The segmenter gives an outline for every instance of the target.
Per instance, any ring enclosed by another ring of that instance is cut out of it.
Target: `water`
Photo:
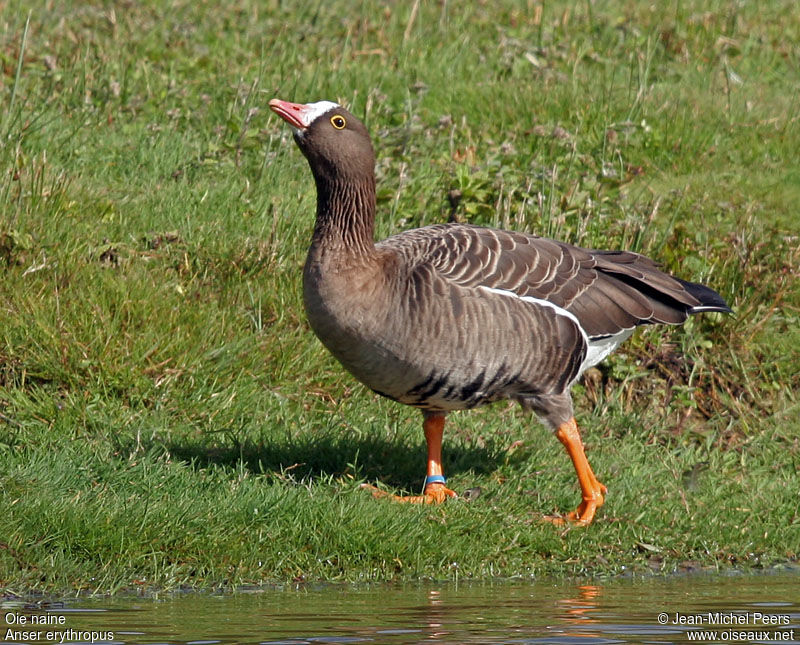
[[[591,583],[498,582],[360,587],[330,585],[283,590],[240,591],[234,594],[178,594],[160,598],[85,599],[38,605],[6,600],[2,605],[0,644],[52,642],[95,642],[204,645],[238,643],[295,645],[325,643],[539,643],[562,644],[726,642],[784,643],[800,641],[800,573],[712,576],[700,575]]]

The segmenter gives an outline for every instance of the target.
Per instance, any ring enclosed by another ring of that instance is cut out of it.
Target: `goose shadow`
[[[196,468],[205,468],[215,465],[227,468],[244,468],[254,474],[284,474],[296,480],[350,476],[373,483],[380,482],[390,487],[402,490],[419,490],[426,472],[426,447],[424,441],[409,441],[376,436],[354,438],[346,433],[340,435],[326,434],[299,438],[291,442],[270,440],[234,442],[225,446],[210,446],[202,441],[179,440],[163,444],[173,458],[192,464]],[[468,472],[483,474],[495,470],[504,457],[503,450],[490,444],[483,446],[454,443],[445,447],[443,458],[444,471],[449,476]]]

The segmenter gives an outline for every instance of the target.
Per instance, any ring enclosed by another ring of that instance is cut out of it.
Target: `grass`
[[[0,15],[0,168],[0,587],[10,593],[201,587],[296,580],[364,580],[614,574],[694,568],[763,567],[798,559],[800,286],[796,204],[800,195],[798,112],[800,19],[789,0],[756,6],[738,2],[529,2],[389,4],[366,0],[356,9],[338,0],[299,7],[280,2],[141,3],[121,9],[107,3],[50,3],[8,2]],[[329,357],[307,327],[299,295],[300,271],[312,224],[314,197],[310,173],[282,123],[265,106],[273,95],[297,101],[340,100],[364,118],[377,143],[380,235],[449,219],[534,231],[588,247],[628,248],[649,254],[685,278],[710,283],[726,297],[737,315],[697,317],[681,329],[644,329],[574,390],[592,464],[611,492],[593,527],[561,531],[539,521],[542,513],[571,510],[579,499],[572,469],[560,446],[535,421],[504,405],[452,416],[445,435],[445,468],[455,489],[482,488],[477,500],[417,509],[374,501],[357,489],[362,480],[413,491],[422,483],[424,450],[417,413],[367,393]]]

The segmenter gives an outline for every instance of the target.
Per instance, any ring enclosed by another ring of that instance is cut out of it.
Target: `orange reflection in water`
[[[577,587],[577,596],[560,599],[555,604],[558,609],[557,616],[567,625],[579,625],[583,628],[587,625],[601,622],[591,616],[599,607],[599,598],[603,587],[592,585],[582,585]],[[565,635],[585,638],[593,636],[600,637],[599,633],[588,632],[582,629],[578,632],[563,631]]]

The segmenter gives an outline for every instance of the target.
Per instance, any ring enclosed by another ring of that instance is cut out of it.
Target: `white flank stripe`
[[[478,287],[489,292],[515,298],[523,301],[550,308],[554,310],[556,314],[564,316],[568,318],[575,323],[583,336],[587,344],[589,343],[589,338],[576,316],[570,312],[548,301],[528,296],[521,296],[511,291],[483,286]]]
[[[587,350],[586,355],[575,380],[587,369],[597,364],[611,353],[634,332],[634,328],[627,328],[614,335],[598,339],[590,339],[577,317],[567,310],[548,301],[528,296],[521,296],[511,291],[482,286],[478,287],[488,292],[514,298],[537,305],[550,308],[558,315],[568,318],[576,325],[582,336]]]

